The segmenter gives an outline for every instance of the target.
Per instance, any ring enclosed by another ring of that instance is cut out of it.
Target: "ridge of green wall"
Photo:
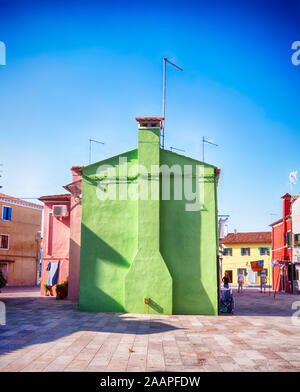
[[[138,244],[137,253],[125,278],[125,311],[132,313],[142,313],[146,310],[150,313],[157,313],[172,314],[172,279],[161,254],[159,249],[160,243],[160,219],[159,176],[160,154],[160,128],[152,129],[138,128],[138,157],[139,165],[143,165],[147,172],[152,174],[151,178],[147,176],[139,176],[140,185],[146,185],[148,195],[147,200],[138,199],[138,232],[137,230]],[[157,165],[157,171],[153,172],[153,165]],[[148,299],[150,305],[145,305],[145,299]],[[153,194],[153,189],[156,189],[156,195]],[[151,188],[152,190],[152,199],[151,196]]]

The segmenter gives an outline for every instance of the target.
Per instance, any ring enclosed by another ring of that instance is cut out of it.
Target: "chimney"
[[[72,166],[71,171],[72,178],[72,182],[74,182],[80,180],[82,176],[81,171],[81,169],[85,166]]]
[[[158,308],[163,309],[163,313],[172,314],[172,279],[164,260],[160,252],[160,204],[159,191],[160,179],[159,175],[160,157],[160,132],[162,125],[163,117],[137,117],[138,127],[138,163],[143,166],[144,170],[139,175],[139,183],[148,187],[148,198],[140,198],[137,202],[138,213],[137,238],[138,236],[137,252],[132,262],[129,270],[125,278],[124,293],[125,311],[131,313],[144,313],[145,301],[147,300],[150,305],[148,310],[152,313],[159,313]],[[157,190],[157,196],[151,198],[153,189]],[[156,309],[151,306],[154,302],[159,305]],[[157,173],[152,170],[153,164],[157,167]]]
[[[283,203],[283,219],[290,215],[291,211],[291,204],[292,198],[290,194],[288,193],[286,193],[283,197],[282,195]]]

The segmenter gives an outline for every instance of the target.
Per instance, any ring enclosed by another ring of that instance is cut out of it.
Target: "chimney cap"
[[[157,126],[158,122],[160,126],[161,129],[162,127],[162,122],[164,119],[164,117],[136,117],[136,121],[142,126]]]

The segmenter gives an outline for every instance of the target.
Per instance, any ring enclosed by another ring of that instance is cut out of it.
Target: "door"
[[[232,283],[232,270],[225,270],[225,275],[227,275],[229,279],[229,283]]]
[[[6,263],[1,263],[0,266],[0,268],[2,272],[3,276],[7,282],[8,270],[8,264]]]

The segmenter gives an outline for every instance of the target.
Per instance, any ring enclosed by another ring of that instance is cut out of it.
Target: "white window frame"
[[[1,215],[2,221],[9,222],[12,220],[3,219],[4,209],[4,207],[9,208],[11,209],[11,213],[12,211],[12,207],[11,206],[3,205],[2,208],[2,217]]]
[[[3,250],[9,250],[10,240],[10,235],[8,234],[3,234],[5,233],[1,234],[0,235],[1,236],[7,236],[8,238],[8,247],[6,248],[1,248],[0,246],[0,251]]]

